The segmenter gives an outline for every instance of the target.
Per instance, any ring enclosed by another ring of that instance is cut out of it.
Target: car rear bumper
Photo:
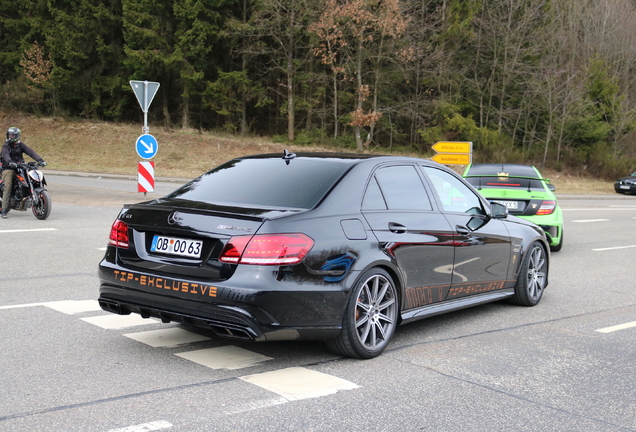
[[[551,246],[555,246],[560,243],[563,229],[563,216],[560,207],[557,207],[556,211],[550,215],[534,216],[518,216],[534,223],[542,228],[545,232]]]
[[[99,304],[103,310],[120,315],[135,313],[145,318],[156,318],[165,323],[176,322],[209,329],[219,336],[234,339],[258,341],[289,340],[325,340],[335,338],[341,330],[343,313],[348,298],[345,293],[333,286],[317,284],[313,287],[271,280],[273,288],[248,288],[244,289],[217,284],[211,285],[183,279],[164,278],[138,272],[131,272],[103,261],[99,268],[100,286]],[[267,281],[262,285],[267,286]]]
[[[539,225],[545,232],[549,241],[550,245],[555,245],[559,243],[561,234],[561,226],[555,225],[545,225],[541,224],[543,225]]]

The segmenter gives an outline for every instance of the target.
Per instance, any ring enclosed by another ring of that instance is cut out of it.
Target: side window
[[[461,212],[477,214],[485,214],[480,200],[477,195],[460,180],[451,174],[435,168],[426,167],[422,167],[424,171],[430,179],[434,190],[437,194],[443,206],[445,211],[454,212]]]
[[[379,187],[375,177],[373,177],[370,182],[364,197],[362,207],[365,210],[386,210],[387,208],[386,204]]]
[[[380,191],[384,202],[386,202],[386,208],[393,210],[432,210],[432,206],[421,179],[414,166],[392,166],[378,169],[375,174],[374,180],[372,180],[366,193],[363,203],[363,209],[369,210],[379,208],[379,201],[375,194]],[[379,187],[376,191],[375,187]]]

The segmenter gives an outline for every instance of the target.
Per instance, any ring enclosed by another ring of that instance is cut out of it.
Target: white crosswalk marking
[[[340,391],[358,389],[358,385],[340,378],[302,367],[293,367],[268,372],[236,377],[243,381],[274,393],[279,396],[266,399],[252,401],[242,405],[229,408],[224,414],[229,415],[270,407],[304,399],[321,397],[334,394]],[[232,345],[182,352],[173,355],[212,369],[236,370],[256,366],[275,359],[270,357]],[[174,348],[194,343],[207,341],[212,338],[175,326],[155,330],[126,333],[122,335],[155,348]],[[145,319],[136,314],[120,315],[105,313],[97,316],[79,318],[83,321],[108,330],[117,330],[137,326],[161,323],[157,318]],[[16,305],[0,307],[0,310],[43,306],[70,315],[101,310],[97,301],[93,300],[74,301],[70,300]],[[164,421],[158,421],[114,429],[107,432],[142,432],[169,428],[173,425]]]
[[[152,324],[156,324],[161,321],[150,318],[151,319],[145,319],[140,316],[135,314],[127,315],[118,315],[111,314],[107,315],[103,315],[85,318],[80,318],[84,321],[105,329],[121,329],[129,327]]]
[[[79,313],[97,311],[102,310],[97,300],[92,300],[76,301],[70,300],[69,301],[65,301],[47,302],[42,305],[66,314],[71,315]]]
[[[176,327],[171,328],[124,334],[124,336],[151,346],[161,348],[170,348],[201,341],[209,340],[211,338],[201,335]]]
[[[231,345],[227,346],[180,353],[175,355],[213,369],[219,369],[234,370],[253,366],[266,361],[273,360],[272,358],[234,346]]]
[[[358,388],[359,386],[351,382],[326,374],[301,367],[294,367],[258,374],[239,377],[245,381],[276,393],[288,400],[297,400],[320,397],[332,394],[342,390],[350,390]]]

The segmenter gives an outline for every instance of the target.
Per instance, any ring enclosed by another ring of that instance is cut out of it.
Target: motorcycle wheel
[[[41,190],[38,192],[39,201],[39,205],[33,205],[32,209],[33,213],[38,220],[44,220],[48,218],[51,212],[51,207],[52,205],[49,193],[45,190]]]

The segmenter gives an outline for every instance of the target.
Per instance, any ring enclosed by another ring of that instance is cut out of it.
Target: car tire
[[[534,306],[539,303],[547,283],[547,268],[548,264],[546,251],[540,243],[535,241],[529,248],[522,262],[521,267],[511,302],[518,305],[527,306]]]
[[[562,229],[559,243],[558,244],[554,246],[550,246],[551,253],[552,252],[558,252],[562,249],[563,245],[564,237],[564,233]]]
[[[398,321],[399,305],[397,289],[390,275],[384,270],[380,268],[374,268],[365,272],[359,279],[352,291],[343,319],[343,326],[338,338],[326,341],[327,347],[334,353],[349,357],[364,359],[374,358],[384,351],[395,331]]]

